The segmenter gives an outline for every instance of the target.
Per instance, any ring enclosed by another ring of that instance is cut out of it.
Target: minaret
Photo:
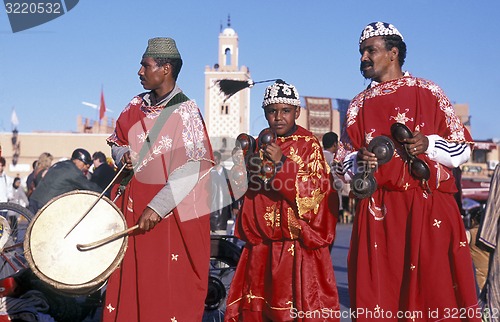
[[[230,17],[228,17],[227,27],[223,29],[219,35],[218,62],[212,67],[206,66],[205,71],[205,110],[204,117],[213,148],[215,150],[220,150],[230,153],[234,146],[234,139],[242,132],[249,133],[250,107],[250,91],[248,88],[241,91],[226,100],[224,95],[220,93],[219,88],[215,82],[220,79],[227,79],[246,80],[250,79],[250,74],[249,69],[245,66],[238,67],[238,36],[234,29],[231,28]]]

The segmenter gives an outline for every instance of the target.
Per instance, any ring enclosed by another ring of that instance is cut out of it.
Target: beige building
[[[498,144],[494,142],[490,139],[485,141],[475,141],[473,147],[471,159],[467,163],[462,166],[462,174],[464,177],[483,178],[489,178],[492,174],[494,169],[500,158],[500,150]],[[469,131],[474,139],[474,133],[471,127],[469,105],[461,103],[463,104],[454,104],[455,110],[458,116]]]
[[[106,143],[106,139],[113,131],[115,124],[115,120],[108,120],[106,116],[100,122],[87,120],[78,115],[77,120],[77,132],[38,132],[26,133],[0,132],[0,145],[2,150],[1,154],[6,160],[6,173],[11,176],[27,177],[32,170],[32,165],[33,161],[37,160],[40,154],[44,152],[48,152],[54,156],[54,162],[64,159],[69,158],[74,149],[81,148],[88,150],[91,154],[97,151],[101,151],[110,157],[110,148]]]

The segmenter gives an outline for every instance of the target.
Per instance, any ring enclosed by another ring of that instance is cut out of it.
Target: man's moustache
[[[364,68],[373,66],[374,65],[370,62],[362,62],[360,65],[360,70],[363,70]]]

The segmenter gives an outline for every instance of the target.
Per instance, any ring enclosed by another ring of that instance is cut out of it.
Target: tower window
[[[231,65],[231,50],[228,48],[226,48],[225,51],[225,65],[227,66]]]
[[[227,105],[221,105],[221,114],[224,115],[228,115],[229,113],[229,106]]]

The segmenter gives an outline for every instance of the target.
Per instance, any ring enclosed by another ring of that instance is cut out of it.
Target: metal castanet
[[[265,149],[266,146],[276,142],[277,136],[277,135],[273,130],[269,128],[265,128],[260,132],[257,140],[258,142],[258,148],[261,149]]]
[[[246,156],[250,154],[255,153],[256,147],[256,142],[255,138],[250,135],[245,133],[242,133],[237,136],[236,141],[236,147],[241,148],[243,152],[244,156]]]
[[[403,152],[405,156],[409,161],[410,172],[413,177],[423,182],[426,186],[426,182],[430,179],[430,169],[426,162],[409,153],[407,149],[407,145],[405,143],[405,139],[413,138],[413,134],[409,128],[404,124],[396,122],[391,127],[391,134],[395,141],[403,146]]]
[[[386,136],[381,135],[372,139],[368,145],[367,150],[375,154],[377,158],[378,165],[382,165],[390,161],[394,155],[395,149],[394,144],[390,138]]]
[[[377,182],[373,174],[373,169],[369,168],[365,168],[365,170],[353,176],[350,186],[353,193],[357,198],[362,199],[370,197],[376,190],[378,186]],[[386,136],[380,135],[371,140],[367,147],[367,151],[374,153],[377,159],[377,164],[382,165],[388,163],[393,157],[395,150],[394,144],[390,138]]]
[[[362,199],[370,197],[377,189],[378,185],[376,180],[371,172],[360,172],[353,176],[350,186],[353,193],[357,198]]]

